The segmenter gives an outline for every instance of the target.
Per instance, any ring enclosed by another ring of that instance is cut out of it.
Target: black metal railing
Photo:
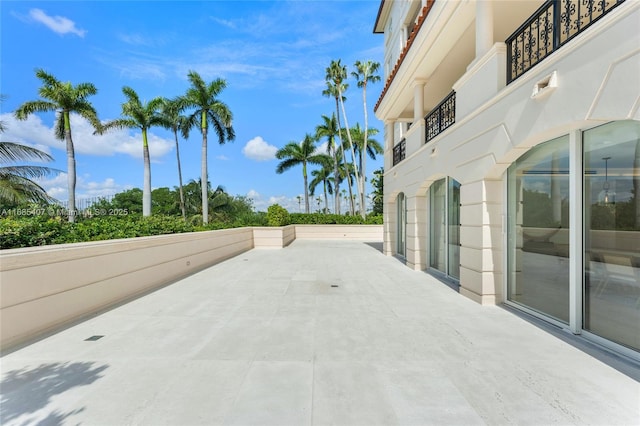
[[[399,143],[394,146],[393,151],[393,166],[397,165],[399,163],[405,159],[406,153],[406,140],[403,138]]]
[[[425,117],[426,129],[425,136],[426,134],[426,142],[428,142],[453,124],[455,123],[456,97],[455,91],[453,91],[448,95]]]
[[[566,43],[613,9],[626,0],[547,0],[529,19],[506,40],[507,50],[507,84],[509,84]]]

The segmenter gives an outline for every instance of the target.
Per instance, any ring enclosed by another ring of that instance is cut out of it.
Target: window
[[[508,300],[549,316],[565,323],[569,323],[569,194],[569,137],[565,136],[536,146],[526,153],[508,169],[508,285],[507,294]]]
[[[584,329],[600,336],[629,347],[640,350],[640,122],[623,121],[608,124],[584,132],[584,269]]]

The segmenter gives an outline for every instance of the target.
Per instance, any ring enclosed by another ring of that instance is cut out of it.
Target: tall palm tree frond
[[[53,161],[53,157],[47,153],[31,147],[17,143],[11,142],[0,142],[0,162],[4,163],[11,162],[31,160],[44,161]]]

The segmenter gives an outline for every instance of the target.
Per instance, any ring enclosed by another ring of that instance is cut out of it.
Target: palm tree
[[[200,180],[191,179],[184,187],[185,197],[185,206],[188,216],[188,221],[193,224],[202,221],[202,186]],[[205,200],[208,200],[208,209],[213,217],[229,206],[231,198],[227,193],[223,186],[219,185],[213,191],[210,182],[207,182]]]
[[[219,78],[207,84],[196,71],[189,71],[188,76],[192,86],[187,90],[185,97],[185,107],[192,107],[196,109],[188,118],[188,128],[198,127],[202,135],[201,182],[208,182],[207,149],[207,140],[209,124],[213,127],[218,137],[219,144],[223,144],[227,141],[232,141],[236,138],[232,123],[232,114],[228,106],[217,98],[226,87],[226,81]],[[203,224],[208,223],[208,215],[207,190],[206,185],[202,185],[202,204]]]
[[[33,113],[55,111],[57,115],[55,125],[55,136],[60,140],[65,140],[66,144],[67,162],[68,208],[68,222],[74,222],[76,214],[75,194],[76,182],[76,166],[70,116],[72,112],[78,114],[86,119],[97,129],[100,125],[96,110],[86,98],[97,93],[96,87],[90,83],[81,83],[75,86],[69,82],[63,83],[42,69],[37,69],[36,75],[43,83],[39,90],[40,100],[25,102],[13,113],[18,120],[25,120]]]
[[[344,83],[347,77],[347,68],[341,64],[341,60],[332,60],[330,64],[326,69],[326,80],[332,83],[332,86],[337,93],[336,100],[338,101],[342,111],[345,124],[345,128],[349,129],[348,121],[344,104],[345,97],[344,99],[343,93],[348,88],[348,84]],[[351,138],[350,132],[346,132],[349,142],[351,151],[352,161],[355,170],[357,187],[358,191],[360,191],[360,179],[355,158],[356,158],[354,148],[353,142]],[[351,188],[349,185],[349,189],[351,192]]]
[[[321,115],[322,123],[316,126],[316,139],[326,138],[328,143],[327,148],[328,154],[333,158],[334,175],[338,175],[338,171],[339,167],[338,162],[339,157],[336,142],[336,137],[340,137],[338,121],[334,112],[330,118],[325,115]],[[335,198],[334,202],[335,206],[335,213],[340,215],[339,190],[339,180],[336,180],[335,191]],[[340,140],[340,147],[342,150],[342,144]]]
[[[341,165],[339,172],[340,181],[346,181],[348,189],[353,185],[354,178],[357,177],[353,163],[345,163]],[[355,215],[356,211],[356,207],[354,204],[355,196],[350,190],[348,193],[349,207],[351,215]],[[344,199],[347,199],[346,195]]]
[[[365,157],[362,153],[366,150],[367,155],[373,160],[375,160],[377,155],[383,154],[384,150],[382,145],[375,139],[370,136],[378,135],[378,130],[374,128],[371,128],[365,131],[361,128],[359,123],[356,123],[356,125],[350,129],[353,140],[355,144],[355,148],[361,172],[364,169]],[[367,135],[367,142],[365,145],[365,135]]]
[[[297,165],[302,165],[302,169],[304,185],[305,213],[309,213],[309,191],[307,169],[307,164],[313,164],[324,165],[330,163],[330,158],[325,154],[316,154],[315,140],[311,135],[307,134],[301,143],[290,142],[276,152],[276,158],[282,160],[277,166],[276,171],[279,174]]]
[[[127,100],[122,105],[122,114],[123,118],[116,119],[102,125],[98,131],[101,134],[111,129],[137,128],[141,130],[143,142],[144,175],[143,190],[143,216],[151,216],[151,178],[150,161],[147,131],[154,126],[162,126],[166,123],[160,114],[160,110],[164,102],[163,98],[157,97],[146,103],[141,102],[139,96],[132,88],[125,86],[121,89]]]
[[[0,200],[14,205],[31,202],[37,203],[42,202],[48,203],[54,201],[46,192],[42,187],[32,180],[51,175],[60,171],[48,167],[27,165],[8,165],[0,167]],[[0,164],[8,164],[20,161],[36,160],[39,161],[52,161],[53,159],[50,155],[37,149],[13,142],[0,142]],[[0,122],[0,133],[4,131],[4,126]]]
[[[368,138],[368,117],[366,93],[367,85],[369,83],[379,82],[381,78],[377,73],[380,66],[378,62],[368,60],[363,62],[359,61],[355,62],[356,71],[351,74],[356,78],[358,87],[362,88],[363,98],[364,120],[364,138],[363,136],[364,145],[361,152],[367,152]],[[361,156],[360,173],[360,178],[359,183],[361,186],[360,190],[361,214],[363,218],[367,215],[364,210],[365,200],[365,187],[364,189],[366,173],[366,156]]]
[[[186,116],[181,115],[181,111],[183,107],[184,102],[183,98],[178,97],[171,100],[167,99],[164,99],[160,113],[164,123],[163,122],[164,127],[169,129],[173,132],[175,141],[177,163],[179,182],[179,194],[180,206],[183,219],[186,220],[186,214],[180,158],[179,148],[178,131],[181,131],[183,138],[187,140],[188,136],[189,130]]]
[[[314,177],[309,185],[310,195],[314,197],[316,188],[321,182],[323,185],[324,201],[325,207],[324,212],[328,213],[329,211],[327,194],[333,194],[333,186],[330,179],[332,172],[330,165],[325,165],[320,169],[314,170],[310,173]]]

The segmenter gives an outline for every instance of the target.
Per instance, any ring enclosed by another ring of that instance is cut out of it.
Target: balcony
[[[394,146],[393,151],[393,166],[397,165],[399,163],[405,159],[406,153],[406,140],[403,138],[399,143]]]
[[[6,355],[2,356],[2,424],[31,424],[277,424],[281,425],[418,424],[442,424],[563,423],[632,424],[637,422],[638,368],[603,350],[547,326],[513,314],[508,310],[474,304],[431,276],[405,268],[396,259],[379,253],[379,241],[297,240],[285,249],[252,249]],[[56,307],[40,305],[45,312]]]
[[[448,95],[425,117],[426,129],[425,136],[426,142],[428,142],[437,136],[449,127],[455,123],[456,107],[456,94],[454,90]]]
[[[539,9],[519,28],[506,40],[507,50],[507,84],[512,82],[572,39],[625,0],[549,0]]]

